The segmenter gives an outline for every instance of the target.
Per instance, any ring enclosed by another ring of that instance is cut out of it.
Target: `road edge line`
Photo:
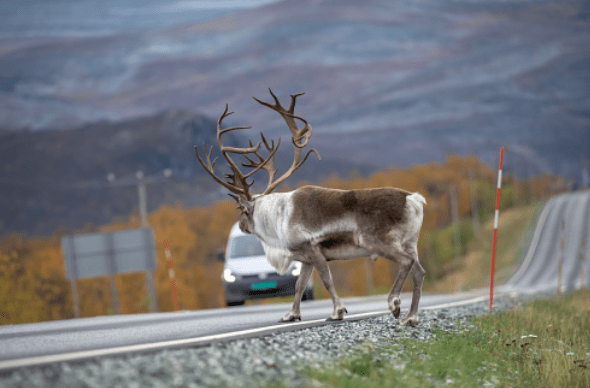
[[[96,357],[113,356],[131,353],[136,353],[191,346],[205,346],[217,340],[222,341],[228,341],[254,337],[279,332],[294,331],[299,329],[358,320],[389,314],[389,310],[381,310],[379,311],[355,314],[351,314],[341,321],[327,321],[323,319],[267,326],[259,328],[243,330],[229,333],[217,334],[201,337],[176,340],[161,341],[152,343],[121,346],[108,348],[79,351],[52,355],[38,356],[10,360],[0,361],[0,371],[2,371],[24,367],[37,366],[52,363],[83,360]],[[480,296],[474,298],[432,306],[423,307],[422,310],[431,310],[454,307],[476,303],[487,300],[488,296]],[[408,311],[407,307],[403,311]]]

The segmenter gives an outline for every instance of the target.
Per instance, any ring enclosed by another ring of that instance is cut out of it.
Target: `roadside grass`
[[[428,387],[451,386],[464,387],[487,386],[516,387],[590,387],[590,290],[582,290],[560,298],[533,301],[501,313],[479,317],[464,325],[458,334],[437,329],[434,336],[424,341],[402,338],[393,340],[388,344],[364,344],[355,357],[342,359],[334,365],[306,369],[310,387],[346,387],[350,388],[395,387]]]
[[[424,292],[433,293],[449,293],[474,289],[489,286],[491,256],[493,239],[493,217],[481,225],[479,233],[473,236],[467,244],[466,251],[458,260],[452,260],[445,264],[444,275],[442,279],[425,283]],[[543,207],[542,202],[506,210],[500,212],[495,273],[495,283],[500,284],[506,282],[518,267],[518,260],[525,252],[528,247],[525,240],[527,233],[532,233],[536,220],[536,216]]]

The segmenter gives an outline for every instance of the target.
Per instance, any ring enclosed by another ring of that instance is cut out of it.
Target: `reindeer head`
[[[226,181],[218,177],[214,172],[215,159],[211,163],[212,146],[208,153],[204,143],[203,148],[205,156],[205,162],[200,156],[195,145],[195,152],[198,160],[214,180],[234,194],[228,194],[237,201],[241,213],[240,228],[244,233],[252,233],[254,229],[255,200],[270,193],[296,171],[306,160],[312,152],[320,159],[318,152],[314,149],[308,150],[301,161],[301,151],[307,144],[312,133],[312,129],[308,122],[301,117],[294,115],[294,110],[297,97],[305,93],[299,93],[291,96],[291,103],[288,110],[282,107],[277,98],[269,88],[270,93],[275,101],[274,105],[254,98],[257,102],[274,110],[281,114],[292,134],[292,142],[294,146],[294,159],[292,165],[282,176],[275,180],[275,175],[278,170],[274,168],[274,157],[282,139],[279,138],[275,147],[274,139],[269,144],[261,132],[262,140],[255,146],[249,140],[249,147],[244,148],[228,147],[223,145],[221,141],[221,135],[230,131],[250,128],[252,127],[233,127],[221,130],[221,124],[223,119],[234,112],[228,112],[228,104],[218,121],[217,130],[217,139],[218,145],[232,172],[224,175]],[[252,196],[250,191],[254,178],[249,183],[247,179],[261,169],[265,170],[269,176],[267,187],[262,194]],[[238,154],[244,156],[248,163],[242,161],[241,166],[252,169],[244,175],[229,154]],[[259,152],[263,143],[269,154],[265,159]],[[297,126],[296,119],[304,123],[303,129]],[[258,160],[253,160],[250,156],[255,156]]]

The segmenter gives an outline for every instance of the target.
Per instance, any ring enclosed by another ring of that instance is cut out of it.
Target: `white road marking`
[[[0,370],[17,368],[43,364],[76,360],[104,356],[111,356],[134,352],[140,352],[158,350],[168,348],[191,346],[205,344],[217,340],[228,340],[235,339],[275,330],[282,330],[303,327],[309,327],[318,324],[326,324],[326,319],[318,319],[314,320],[279,324],[269,326],[201,337],[185,339],[163,341],[159,342],[89,350],[50,355],[30,357],[12,360],[0,361]],[[460,306],[487,300],[488,296],[480,296],[475,298],[431,306],[421,308],[427,310]],[[389,310],[382,310],[378,311],[348,315],[343,321],[356,320],[380,315],[389,314]],[[406,307],[403,311],[408,311]]]

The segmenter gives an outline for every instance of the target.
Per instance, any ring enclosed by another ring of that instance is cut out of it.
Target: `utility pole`
[[[139,206],[140,218],[142,227],[147,227],[147,211],[146,188],[146,183],[144,180],[144,175],[143,171],[139,170],[136,174],[138,185],[137,187],[138,189]]]
[[[114,243],[112,234],[107,234],[107,242],[109,254],[108,253],[109,258],[111,291],[113,302],[113,306],[114,314],[120,315],[120,305],[118,293],[118,289],[116,283],[116,267],[114,251]]]
[[[139,170],[135,176],[136,180],[123,180],[120,182],[116,182],[115,173],[109,173],[107,176],[107,180],[113,184],[118,185],[123,185],[128,186],[137,184],[137,188],[139,205],[139,213],[142,228],[148,228],[147,213],[147,199],[146,184],[167,180],[172,174],[172,169],[165,169],[163,172],[163,177],[159,177],[153,176],[149,177],[145,177],[143,171]],[[149,308],[151,312],[157,312],[158,310],[157,297],[155,289],[155,284],[153,271],[147,270],[146,272],[147,286],[149,297]]]
[[[141,224],[142,228],[148,227],[147,218],[147,207],[146,184],[144,180],[144,175],[143,171],[139,170],[136,174],[137,181],[138,186],[139,208]],[[146,270],[146,274],[147,282],[148,287],[150,312],[158,312],[157,298],[154,279],[153,271],[149,270]]]

